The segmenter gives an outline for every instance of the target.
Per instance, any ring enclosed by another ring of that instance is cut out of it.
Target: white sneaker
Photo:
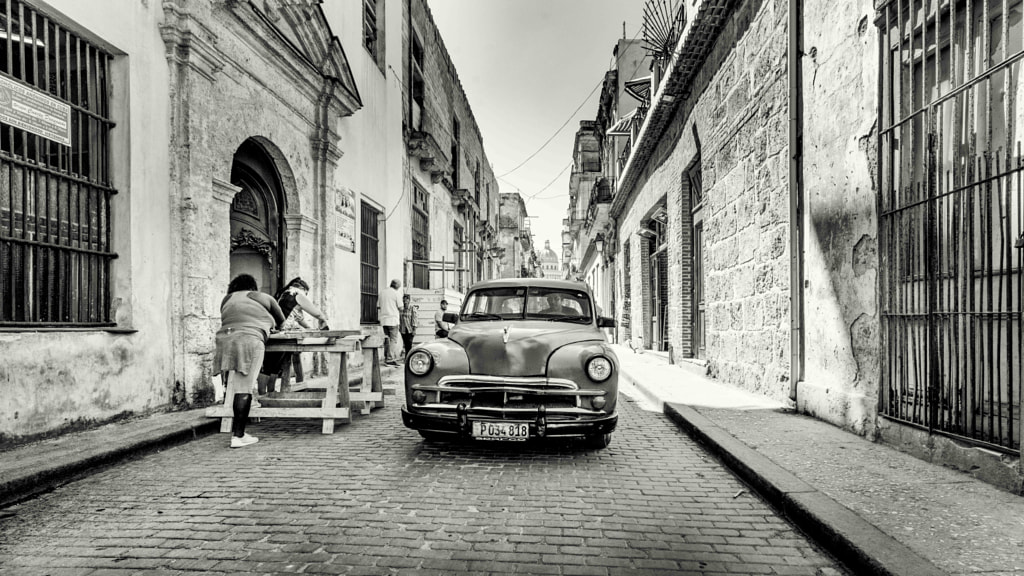
[[[238,448],[247,446],[258,442],[258,438],[245,433],[242,437],[236,437],[232,436],[230,448]]]

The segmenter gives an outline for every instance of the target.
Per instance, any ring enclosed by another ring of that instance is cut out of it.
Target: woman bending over
[[[256,443],[259,439],[244,432],[252,400],[251,392],[263,361],[266,341],[270,330],[283,324],[286,318],[277,302],[270,295],[259,292],[257,282],[251,275],[241,274],[230,282],[228,292],[221,304],[221,326],[216,335],[216,344],[213,362],[214,374],[227,373],[227,398],[232,398],[233,416],[231,447],[237,448]]]

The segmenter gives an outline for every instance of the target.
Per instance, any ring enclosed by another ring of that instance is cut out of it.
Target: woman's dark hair
[[[228,293],[232,293],[242,291],[258,291],[258,285],[254,277],[248,274],[240,274],[229,283],[228,289]]]
[[[279,299],[283,294],[287,290],[292,287],[297,287],[308,292],[310,289],[308,283],[304,281],[301,277],[295,277],[279,290],[275,296],[276,299]]]

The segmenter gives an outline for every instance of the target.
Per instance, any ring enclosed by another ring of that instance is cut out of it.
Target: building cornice
[[[617,219],[634,194],[634,187],[676,110],[689,95],[691,83],[716,41],[732,8],[733,0],[699,0],[694,10],[695,16],[687,22],[674,51],[665,76],[660,84],[632,148],[631,154],[623,168],[611,208],[611,216]]]

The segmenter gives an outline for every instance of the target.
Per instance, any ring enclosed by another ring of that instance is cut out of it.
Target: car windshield
[[[461,313],[461,320],[466,321],[477,321],[521,319],[528,319],[582,323],[590,323],[592,319],[592,311],[589,296],[583,291],[561,288],[535,287],[520,287],[498,287],[475,290],[469,294]]]

